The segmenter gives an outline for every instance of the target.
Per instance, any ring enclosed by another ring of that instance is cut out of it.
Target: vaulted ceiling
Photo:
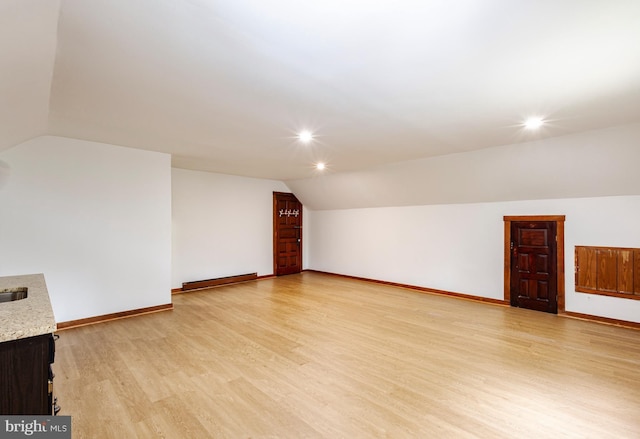
[[[0,151],[39,135],[50,134],[170,153],[175,167],[282,180],[314,177],[314,162],[325,161],[331,173],[358,170],[390,163],[574,133],[640,121],[640,0],[381,0],[326,0],[315,2],[288,0],[0,0]],[[522,121],[530,115],[544,116],[549,123],[536,134],[522,130]],[[313,130],[315,140],[306,146],[295,139],[300,129]]]

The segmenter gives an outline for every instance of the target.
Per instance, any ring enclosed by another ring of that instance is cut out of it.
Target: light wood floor
[[[223,287],[173,296],[175,310],[63,331],[57,345],[55,389],[64,415],[72,415],[74,438],[457,438],[640,438],[640,331],[575,320],[536,312],[414,292],[408,290],[308,272],[302,274]]]

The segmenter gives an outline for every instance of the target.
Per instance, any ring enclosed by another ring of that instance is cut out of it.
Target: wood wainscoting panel
[[[640,249],[634,248],[609,247],[575,246],[575,288],[576,292],[640,300]]]

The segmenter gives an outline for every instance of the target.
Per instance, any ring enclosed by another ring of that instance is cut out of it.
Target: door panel
[[[546,312],[557,313],[557,301],[556,244],[557,228],[556,223],[552,221],[513,221],[511,225],[511,289],[510,293],[511,305]]]
[[[299,273],[302,269],[302,205],[293,194],[287,193],[274,192],[274,218],[273,222],[274,226],[274,273],[277,275],[283,275],[295,273]]]
[[[549,266],[548,262],[549,256],[547,255],[536,255],[536,271],[539,273],[549,274]]]

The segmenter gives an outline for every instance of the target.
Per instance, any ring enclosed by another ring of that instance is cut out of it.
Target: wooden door
[[[511,225],[511,281],[510,290],[511,305],[524,308],[553,313],[558,313],[557,300],[557,250],[557,224],[553,221],[513,221]]]
[[[279,276],[288,274],[299,273],[302,269],[302,205],[293,194],[288,193],[274,192],[274,217],[273,221],[274,227],[274,273]]]

